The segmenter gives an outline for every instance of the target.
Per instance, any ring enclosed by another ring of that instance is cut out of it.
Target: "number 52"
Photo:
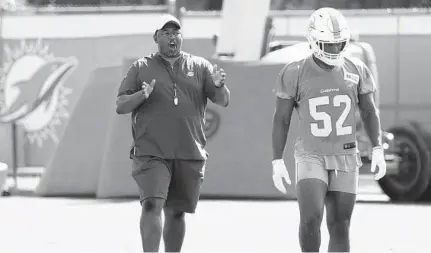
[[[330,104],[330,100],[329,96],[323,96],[309,99],[309,108],[311,117],[315,120],[323,122],[323,127],[320,129],[317,123],[311,123],[311,132],[314,136],[319,137],[326,137],[330,135],[332,131],[332,118],[328,113],[324,112],[318,112],[317,110],[319,106],[328,105]],[[352,126],[343,126],[344,123],[351,109],[351,98],[347,95],[335,95],[332,101],[332,105],[335,107],[339,107],[343,104],[345,104],[345,108],[338,119],[335,124],[337,136],[346,135],[352,134],[353,131]]]

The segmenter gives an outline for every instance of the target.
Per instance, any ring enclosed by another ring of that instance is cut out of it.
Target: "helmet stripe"
[[[330,11],[329,10],[329,15],[332,25],[333,31],[331,32],[336,33],[338,33],[339,35],[340,31],[340,27],[337,16],[334,12]]]

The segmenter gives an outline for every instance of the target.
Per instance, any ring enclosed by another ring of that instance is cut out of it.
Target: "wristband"
[[[275,166],[275,164],[280,163],[284,163],[284,160],[282,159],[276,159],[272,161],[272,165]]]
[[[377,147],[373,147],[372,151],[373,149],[373,151],[377,149],[383,149],[382,146],[375,146]]]

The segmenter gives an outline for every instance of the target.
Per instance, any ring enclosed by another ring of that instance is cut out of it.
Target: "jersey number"
[[[330,104],[329,96],[318,97],[309,99],[309,108],[311,117],[315,120],[323,122],[323,127],[319,128],[318,123],[311,123],[311,132],[314,136],[319,137],[325,137],[329,136],[332,131],[332,118],[328,113],[324,112],[320,112],[317,110],[319,106],[328,105]],[[331,102],[334,107],[340,107],[342,103],[346,106],[338,119],[335,124],[337,136],[346,135],[352,134],[352,126],[343,126],[344,123],[351,109],[351,98],[347,95],[336,95]]]

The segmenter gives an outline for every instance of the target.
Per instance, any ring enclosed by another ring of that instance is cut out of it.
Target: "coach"
[[[172,15],[165,15],[157,25],[153,38],[158,47],[158,51],[134,62],[121,82],[116,103],[117,114],[132,113],[132,133],[134,141],[130,156],[133,161],[133,177],[139,187],[142,210],[140,225],[143,248],[145,252],[158,252],[163,230],[163,238],[166,252],[180,252],[185,234],[185,224],[184,213],[194,213],[197,206],[204,175],[205,162],[208,155],[205,149],[206,141],[204,133],[205,113],[208,99],[224,108],[229,104],[230,93],[224,82],[226,75],[223,69],[219,70],[202,57],[195,56],[181,51],[183,39],[180,22]],[[160,218],[164,209],[165,218],[164,227]]]

